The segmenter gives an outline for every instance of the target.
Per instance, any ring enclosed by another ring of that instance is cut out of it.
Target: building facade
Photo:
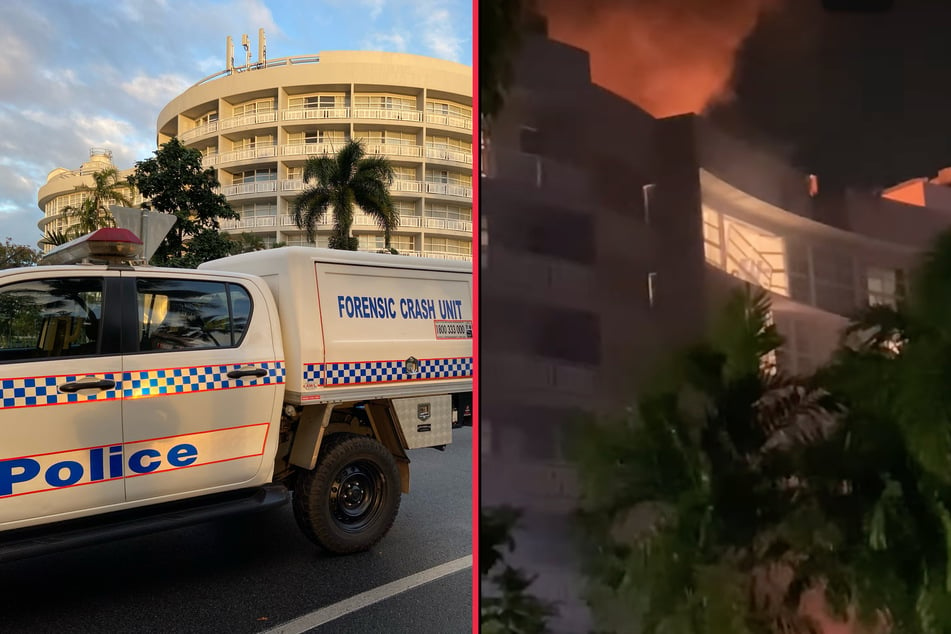
[[[516,563],[539,576],[532,590],[561,604],[555,632],[587,631],[591,623],[580,597],[583,584],[570,527],[578,491],[574,472],[566,462],[565,431],[579,413],[625,414],[654,368],[677,348],[701,336],[711,316],[730,290],[749,282],[771,293],[773,318],[786,342],[775,359],[788,373],[810,372],[830,357],[851,314],[870,303],[894,303],[904,290],[907,273],[937,232],[951,226],[951,205],[932,205],[949,191],[936,180],[889,194],[825,191],[816,177],[798,172],[779,158],[718,131],[709,122],[691,115],[657,120],[630,103],[591,83],[587,53],[538,35],[527,36],[515,65],[515,81],[502,113],[492,123],[482,162],[481,378],[482,496],[483,505],[510,504],[524,509],[523,529],[517,536]]]
[[[392,244],[401,254],[468,260],[472,253],[472,72],[469,66],[414,55],[370,52],[323,52],[320,56],[280,58],[246,68],[227,71],[200,81],[167,104],[157,119],[157,139],[159,146],[174,137],[203,153],[203,165],[216,168],[223,192],[241,219],[222,222],[222,230],[231,233],[251,232],[268,244],[307,245],[307,235],[296,227],[290,210],[294,198],[303,190],[303,167],[309,157],[334,155],[348,139],[362,140],[369,154],[387,157],[394,166],[397,178],[390,191],[401,218],[400,228],[393,233]],[[383,247],[383,234],[371,218],[357,210],[352,229],[361,250],[375,251]],[[317,246],[326,246],[332,217],[318,227]]]

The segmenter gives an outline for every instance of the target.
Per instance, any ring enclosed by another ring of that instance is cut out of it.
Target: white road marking
[[[383,585],[305,615],[262,634],[302,634],[327,623],[374,604],[409,590],[465,569],[472,567],[472,556],[468,555]]]

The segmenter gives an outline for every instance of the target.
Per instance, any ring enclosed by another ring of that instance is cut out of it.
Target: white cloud
[[[139,73],[132,80],[122,84],[122,90],[134,98],[160,109],[173,98],[189,87],[192,84],[180,75],[168,73],[154,77]]]
[[[468,22],[453,15],[442,0],[428,0],[417,4],[417,15],[420,21],[422,29],[421,39],[426,47],[435,57],[452,61],[460,61],[464,38],[456,34]]]
[[[386,3],[386,0],[364,0],[361,3],[369,8],[369,17],[372,19],[377,19],[380,15]]]
[[[373,33],[363,40],[361,47],[367,50],[377,50],[389,52],[405,52],[407,47],[407,39],[402,33],[396,32],[389,33]]]

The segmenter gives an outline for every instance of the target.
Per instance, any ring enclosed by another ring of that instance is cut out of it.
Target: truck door
[[[123,426],[130,473],[126,487],[127,500],[134,501],[172,496],[181,497],[260,484],[270,479],[274,460],[264,460],[266,441],[278,430],[284,361],[274,347],[271,329],[279,330],[279,324],[271,324],[265,297],[255,285],[245,280],[216,280],[200,274],[137,271],[124,274],[135,302],[135,340],[124,358],[126,385],[123,403]]]
[[[111,307],[118,305],[119,274],[101,269],[64,272],[51,269],[37,269],[5,277],[0,284],[0,477],[0,524],[4,529],[48,522],[55,516],[65,519],[124,502],[125,496],[121,468],[110,469],[110,455],[121,452],[121,356],[119,352],[119,321]]]

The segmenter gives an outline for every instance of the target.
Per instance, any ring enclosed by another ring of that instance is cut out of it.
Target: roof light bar
[[[89,263],[125,264],[135,260],[142,259],[143,243],[141,239],[128,229],[114,228],[103,228],[66,243],[52,250],[40,259],[40,264],[45,265]]]

